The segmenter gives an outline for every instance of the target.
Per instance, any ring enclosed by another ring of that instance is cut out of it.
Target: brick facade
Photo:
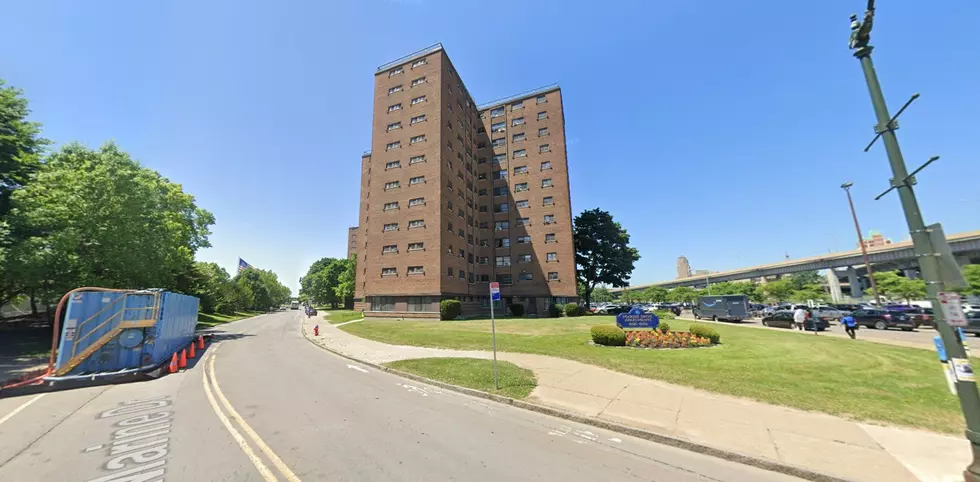
[[[358,260],[355,306],[374,316],[422,317],[438,316],[438,300],[450,298],[462,300],[464,315],[489,313],[489,281],[499,280],[505,304],[524,303],[532,314],[544,315],[556,296],[563,302],[576,296],[572,224],[561,90],[556,85],[480,106],[473,101],[441,44],[380,67],[375,76],[371,151],[362,157],[361,200],[355,246]]]

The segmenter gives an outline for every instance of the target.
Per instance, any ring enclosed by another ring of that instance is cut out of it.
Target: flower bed
[[[670,331],[665,333],[658,330],[651,331],[626,331],[626,346],[638,348],[687,348],[711,346],[712,343],[710,339],[698,336],[689,332],[678,332]]]

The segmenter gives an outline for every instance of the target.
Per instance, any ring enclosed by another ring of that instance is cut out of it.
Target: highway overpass
[[[640,290],[653,286],[668,288],[687,286],[699,288],[711,283],[756,279],[763,277],[772,277],[805,271],[863,267],[864,263],[860,248],[855,250],[750,267],[647,284],[630,286],[630,290]],[[869,261],[874,266],[889,269],[902,269],[917,268],[918,265],[913,252],[912,244],[909,240],[867,250]],[[946,236],[951,250],[961,265],[980,259],[980,230]],[[619,288],[609,289],[613,294],[623,290]],[[839,274],[846,276],[847,272]]]

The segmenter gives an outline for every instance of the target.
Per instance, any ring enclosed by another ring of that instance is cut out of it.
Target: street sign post
[[[499,390],[498,374],[497,367],[497,358],[495,336],[495,327],[494,302],[501,300],[499,282],[490,282],[490,297],[491,301],[490,305],[491,313],[492,342],[493,354],[493,369],[495,389]]]
[[[947,292],[940,292],[937,295],[941,310],[948,325],[955,327],[963,327],[968,326],[968,321],[962,307],[959,294]]]

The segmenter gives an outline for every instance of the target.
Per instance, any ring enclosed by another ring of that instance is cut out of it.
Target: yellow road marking
[[[215,356],[212,356],[208,362],[208,373],[215,392],[225,409],[230,415],[231,419],[236,421],[259,448],[269,459],[272,463],[286,478],[289,482],[300,482],[300,480],[277,455],[244,420],[233,407],[223,393],[216,379],[214,364]]]
[[[44,392],[27,401],[2,418],[0,418],[0,424],[2,424],[10,419],[18,413],[33,403],[44,395]]]
[[[202,371],[202,380],[207,397],[212,407],[219,419],[234,439],[262,476],[265,481],[270,482],[277,482],[277,478],[252,449],[241,434],[236,430],[231,422],[220,409],[216,401],[208,382],[207,370]],[[214,361],[214,353],[210,353],[210,361]]]

